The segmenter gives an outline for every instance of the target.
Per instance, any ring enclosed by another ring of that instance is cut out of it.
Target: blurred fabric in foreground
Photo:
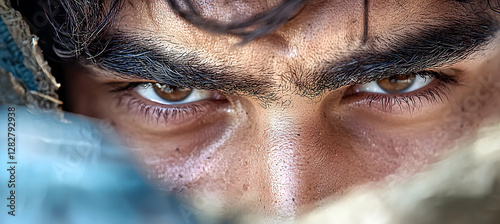
[[[0,223],[11,224],[37,223],[58,224],[119,223],[125,224],[142,223],[199,223],[195,218],[190,207],[174,198],[154,189],[144,180],[127,155],[127,151],[114,144],[116,140],[110,127],[104,122],[98,122],[67,113],[62,122],[59,115],[31,110],[18,106],[12,106],[15,110],[15,135],[15,154],[13,159],[9,159],[7,144],[7,122],[3,121],[0,129],[1,147],[0,196],[1,200]],[[0,118],[6,121],[9,106],[0,106]],[[15,190],[15,207],[10,206],[10,194],[10,190]],[[8,187],[9,180],[14,180],[15,186]],[[15,217],[7,213],[13,209]],[[18,164],[8,164],[9,160]],[[16,172],[11,172],[13,167]]]

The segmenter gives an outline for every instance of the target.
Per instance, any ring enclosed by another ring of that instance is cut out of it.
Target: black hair
[[[113,0],[106,6],[102,0],[86,0],[84,5],[81,1],[73,0],[59,0],[59,5],[46,9],[52,11],[58,9],[62,9],[62,14],[56,19],[50,19],[54,28],[54,42],[53,51],[61,58],[72,58],[83,57],[90,59],[100,50],[104,50],[106,46],[96,46],[95,44],[100,42],[99,40],[106,34],[113,21],[122,8],[123,4],[123,0]]]
[[[167,0],[171,8],[180,16],[190,22],[200,27],[216,33],[223,33],[236,35],[242,37],[243,41],[239,44],[244,44],[257,38],[271,33],[276,29],[289,21],[302,7],[306,0],[285,0],[277,6],[260,14],[256,15],[249,19],[244,21],[238,21],[227,24],[221,23],[203,18],[194,6],[190,0],[181,0],[181,3],[187,6],[186,9],[181,9],[180,4],[175,0]]]

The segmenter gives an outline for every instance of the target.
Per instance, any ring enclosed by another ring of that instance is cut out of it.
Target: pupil
[[[385,91],[389,93],[398,93],[408,88],[414,83],[415,79],[415,75],[411,74],[413,75],[400,75],[392,76],[388,78],[379,80],[377,83],[381,89],[382,88]]]
[[[155,83],[153,86],[155,93],[163,99],[167,101],[171,101],[173,102],[185,100],[191,93],[193,89],[172,86],[165,84]]]

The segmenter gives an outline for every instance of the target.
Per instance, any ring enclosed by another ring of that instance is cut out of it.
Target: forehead
[[[117,28],[125,32],[141,32],[145,35],[151,35],[167,47],[173,47],[172,43],[186,50],[197,51],[208,59],[216,62],[227,61],[270,67],[276,66],[276,62],[297,63],[313,66],[326,57],[338,57],[364,44],[363,38],[365,34],[368,41],[375,42],[379,39],[386,39],[403,32],[414,29],[426,23],[439,23],[441,17],[451,17],[459,19],[472,13],[474,6],[451,0],[443,1],[408,1],[400,0],[366,1],[362,0],[356,1],[349,0],[339,1],[309,1],[296,17],[272,34],[258,39],[242,47],[234,47],[241,39],[235,36],[214,34],[191,24],[179,18],[164,0],[137,1],[131,0],[126,3],[118,21]],[[224,23],[233,20],[244,19],[266,10],[279,3],[264,1],[213,1],[207,0],[198,5],[200,11],[204,17]],[[258,57],[264,54],[272,58],[266,58]]]

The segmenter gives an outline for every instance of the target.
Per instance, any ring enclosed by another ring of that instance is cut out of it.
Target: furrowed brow
[[[472,54],[480,50],[493,40],[498,27],[497,23],[492,19],[480,17],[474,20],[441,20],[441,25],[424,25],[412,33],[401,35],[394,39],[383,48],[369,47],[358,50],[342,60],[337,60],[333,62],[327,62],[323,68],[314,75],[308,75],[307,80],[299,81],[299,89],[306,95],[316,95],[325,90],[332,90],[343,86],[366,83],[396,75],[406,74],[453,64],[462,61]]]
[[[220,91],[226,93],[234,93],[254,96],[258,98],[271,98],[275,95],[271,92],[272,82],[261,77],[257,78],[243,75],[227,68],[208,64],[204,62],[194,53],[169,51],[163,47],[159,46],[155,41],[141,37],[119,33],[105,39],[99,41],[99,48],[105,48],[102,52],[94,51],[96,56],[86,59],[92,61],[94,65],[102,70],[111,72],[113,76],[117,76],[126,79],[137,78],[160,82],[171,85],[181,87]]]

